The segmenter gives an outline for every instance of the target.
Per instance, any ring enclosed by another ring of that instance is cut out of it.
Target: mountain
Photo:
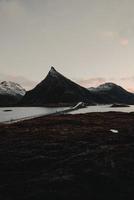
[[[77,103],[81,101],[89,103],[93,103],[95,101],[93,95],[85,88],[73,82],[67,78],[63,76],[63,75],[56,71],[54,67],[51,67],[51,69],[45,79],[40,83],[33,89],[27,92],[25,96],[23,98],[20,103],[20,105],[31,106],[42,106],[48,104],[65,104],[73,104]]]
[[[105,91],[109,91],[116,88],[125,90],[123,88],[114,83],[110,82],[109,82],[107,83],[102,84],[97,87],[93,87],[89,88],[89,91],[99,92],[100,90],[100,92]]]
[[[24,96],[26,92],[25,89],[22,88],[19,84],[12,82],[10,82],[4,81],[0,83],[0,106],[9,106],[14,105],[19,101],[20,101],[23,96]]]
[[[112,89],[117,86],[116,84],[109,82],[110,83],[105,83],[100,85],[97,87],[92,87],[87,90],[95,92],[104,91],[108,91]]]
[[[39,83],[35,88],[27,92],[26,93],[19,103],[19,106],[40,106],[53,105],[57,106],[64,105],[69,105],[76,104],[79,102],[84,102],[90,104],[88,105],[97,104],[110,104],[117,103],[130,104],[134,104],[134,94],[131,93],[127,91],[121,87],[113,83],[106,83],[96,88],[91,88],[87,89],[75,83],[64,76],[57,71],[56,71],[54,67],[51,67],[51,69],[44,80]]]
[[[98,100],[100,95],[100,97],[102,97],[103,104],[104,102],[105,104],[112,103],[121,103],[130,104],[134,104],[134,94],[127,91],[123,88],[120,86],[113,83],[107,83],[103,84],[95,88],[89,88],[89,90],[90,92],[95,94],[98,95]]]

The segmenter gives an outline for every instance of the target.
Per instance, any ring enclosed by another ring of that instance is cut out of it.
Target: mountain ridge
[[[75,83],[58,72],[56,71],[54,67],[51,67],[51,68],[46,77],[34,88],[32,90],[28,91],[20,103],[20,104],[25,105],[42,105],[46,104],[65,103],[76,103],[80,101],[88,102],[93,103],[93,100],[88,96],[90,96],[90,92],[85,88]]]
[[[87,105],[104,104],[112,104],[116,103],[129,104],[134,104],[134,94],[130,92],[129,92],[120,86],[114,83],[110,82],[102,84],[99,86],[95,88],[85,88],[74,82],[66,77],[60,73],[53,67],[52,66],[46,77],[31,90],[27,91],[18,84],[10,81],[4,81],[0,83],[0,106],[56,106],[67,106],[76,104],[79,102],[83,102],[87,104]]]
[[[95,88],[89,88],[89,91],[93,93],[95,93],[101,96],[107,96],[105,103],[107,104],[110,103],[119,103],[134,104],[134,94],[128,91],[122,87],[116,84],[111,82],[107,82],[107,83],[102,84],[99,86]]]
[[[51,68],[47,75],[36,87],[29,91],[25,95],[20,102],[20,105],[24,106],[39,106],[50,105],[55,104],[53,105],[70,104],[74,104],[79,102],[82,101],[90,105],[95,104],[102,104],[117,103],[121,103],[134,104],[134,94],[131,93],[127,91],[123,88],[113,83],[107,83],[100,85],[97,89],[91,90],[83,87],[79,85],[71,80],[67,78],[56,70],[53,66]]]

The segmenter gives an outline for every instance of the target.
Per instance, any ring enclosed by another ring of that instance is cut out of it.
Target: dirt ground
[[[43,200],[52,199],[56,200],[79,199],[103,200],[105,199],[109,200],[117,199],[126,200],[134,198],[134,113],[121,113],[110,112],[106,113],[95,113],[72,115],[66,115],[42,117],[13,124],[9,125],[0,125],[0,200]],[[112,129],[118,130],[118,133],[114,133],[110,131]]]

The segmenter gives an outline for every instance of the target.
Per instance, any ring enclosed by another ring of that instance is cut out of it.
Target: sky
[[[114,82],[122,86],[131,91],[134,91],[134,10],[134,0],[0,0],[0,80],[5,79],[18,82],[27,89],[30,89],[43,79],[44,79],[50,69],[50,66],[54,66],[57,70],[76,82],[86,87],[96,86],[105,82]]]

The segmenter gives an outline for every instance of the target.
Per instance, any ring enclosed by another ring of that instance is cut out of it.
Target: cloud
[[[1,0],[0,3],[0,16],[11,17],[15,17],[22,14],[24,12],[23,5],[22,6],[21,1],[17,0]]]
[[[134,92],[134,76],[130,77],[125,77],[113,78],[109,78],[109,79],[104,77],[92,78],[86,79],[82,79],[76,80],[77,83],[84,87],[88,88],[92,87],[96,87],[104,83],[109,82],[114,82],[116,84],[121,86],[127,90],[131,92]]]
[[[110,38],[114,39],[118,34],[117,32],[109,31],[101,31],[100,34],[101,37]]]
[[[122,81],[134,81],[134,76],[130,77],[123,77],[119,79]]]
[[[33,88],[37,83],[34,81],[28,79],[22,76],[13,76],[4,74],[0,74],[0,81],[12,81],[19,84],[27,90],[29,90]]]
[[[118,80],[121,85],[125,87],[128,91],[133,92],[134,92],[134,76],[130,76],[132,77],[122,77],[118,79],[120,80]]]
[[[120,39],[120,44],[123,46],[127,46],[129,42],[128,38],[123,37],[121,38]]]
[[[118,41],[120,45],[124,47],[128,45],[129,43],[129,38],[128,40],[129,36],[130,35],[124,33],[119,31],[120,32],[108,31],[102,31],[101,30],[100,35],[102,38],[106,38],[110,40],[117,41]]]
[[[77,80],[77,83],[83,86],[88,88],[89,87],[95,87],[99,85],[104,83],[105,81],[106,83],[106,79],[102,77],[97,77],[99,78],[93,78],[85,79]]]

